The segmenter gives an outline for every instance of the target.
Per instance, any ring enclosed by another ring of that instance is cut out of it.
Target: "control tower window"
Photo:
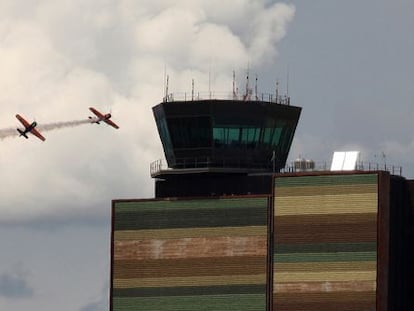
[[[210,117],[199,116],[201,117],[188,117],[172,118],[168,120],[169,127],[169,131],[171,135],[172,141],[175,148],[190,148],[211,147],[211,133],[210,135],[211,124]]]
[[[233,125],[231,126],[222,127],[218,126],[213,128],[213,140],[216,148],[222,148],[228,146],[232,147],[237,146],[248,149],[258,149],[256,148],[275,146],[279,145],[281,137],[284,127],[242,127]]]

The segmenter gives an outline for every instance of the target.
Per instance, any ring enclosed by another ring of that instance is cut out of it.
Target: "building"
[[[151,175],[155,180],[156,198],[148,200],[112,200],[112,229],[110,309],[114,311],[135,310],[156,311],[171,310],[249,310],[366,311],[413,310],[412,261],[412,214],[413,182],[385,171],[366,171],[358,170],[347,172],[309,171],[282,173],[301,111],[300,107],[291,106],[289,101],[275,96],[275,100],[212,100],[166,101],[152,108],[169,168],[163,168],[161,161],[151,164]]]

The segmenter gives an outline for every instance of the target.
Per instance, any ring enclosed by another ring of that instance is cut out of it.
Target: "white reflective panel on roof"
[[[356,166],[360,151],[353,151],[341,152],[337,151],[339,152],[334,152],[330,171],[351,171],[356,169]]]
[[[350,152],[346,152],[342,170],[347,170],[345,171],[351,170],[355,170],[356,168],[357,161],[359,156],[359,151],[348,151]]]
[[[337,171],[342,170],[343,165],[345,158],[345,152],[334,152],[330,170],[333,171]]]

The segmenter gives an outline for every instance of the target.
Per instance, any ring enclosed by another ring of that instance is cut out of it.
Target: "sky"
[[[258,92],[274,93],[276,81],[280,82],[280,92],[289,94],[292,104],[303,108],[288,162],[300,157],[329,163],[334,151],[359,150],[363,161],[400,166],[405,177],[414,179],[414,140],[410,128],[414,115],[414,41],[411,33],[414,28],[414,3],[410,0],[380,0],[350,1],[192,0],[2,0],[0,4],[0,247],[0,310],[29,310],[91,311],[108,310],[110,246],[110,211],[112,199],[154,198],[154,183],[149,174],[150,163],[164,157],[151,108],[161,102],[165,92],[165,75],[169,77],[168,91],[175,94],[190,94],[193,80],[195,91],[201,93],[230,94],[232,90],[232,71],[236,72],[236,83],[243,88],[247,71],[258,78]],[[15,117],[17,113],[40,125],[87,120],[90,106],[104,112],[111,112],[120,129],[116,130],[108,126],[85,123],[44,132],[45,143],[32,136],[27,139],[10,134],[20,125]]]

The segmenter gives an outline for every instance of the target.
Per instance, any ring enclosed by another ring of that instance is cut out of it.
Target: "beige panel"
[[[324,214],[332,214],[377,213],[377,194],[373,193],[366,193],[362,194],[335,195],[319,196],[303,196],[275,197],[275,216],[299,215]]]
[[[376,271],[329,271],[325,272],[278,272],[274,273],[274,278],[275,282],[279,283],[288,282],[286,283],[297,282],[307,282],[338,281],[376,281],[377,273]]]
[[[293,283],[278,283],[274,285],[273,292],[276,293],[301,293],[324,292],[360,292],[375,291],[377,285],[376,281],[359,281],[337,282],[324,281],[322,282],[311,282],[305,283],[301,282]]]

